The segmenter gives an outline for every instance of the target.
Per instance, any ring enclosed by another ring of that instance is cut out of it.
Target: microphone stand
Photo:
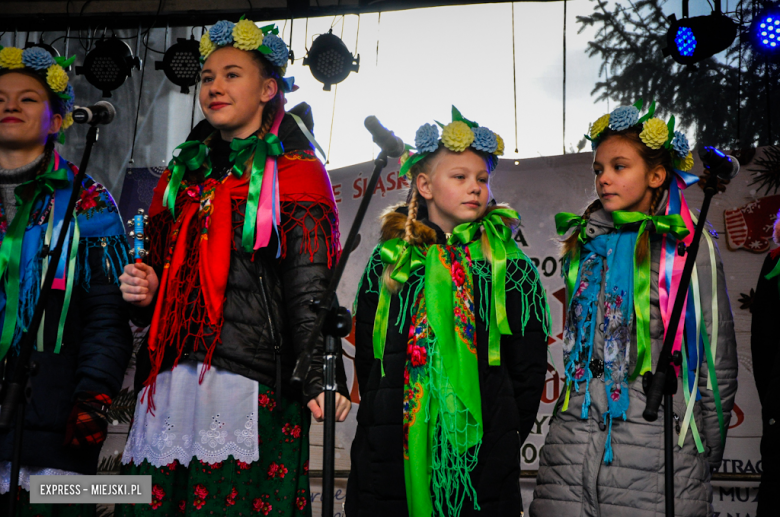
[[[59,261],[73,216],[75,204],[80,194],[81,187],[94,143],[97,141],[98,129],[96,125],[91,125],[87,133],[86,144],[78,172],[74,178],[72,191],[55,247],[49,252],[50,262],[55,267],[49,267],[40,291],[34,314],[27,330],[22,333],[20,351],[15,368],[5,389],[0,414],[0,431],[7,431],[11,429],[15,418],[14,435],[8,509],[8,516],[15,516],[21,459],[26,404],[31,396],[31,378],[37,373],[38,365],[31,358],[41,320],[49,297]]]
[[[323,448],[323,479],[322,516],[332,517],[333,511],[335,427],[335,403],[336,385],[335,374],[338,345],[337,338],[346,337],[351,330],[351,316],[346,308],[338,306],[336,291],[350,255],[354,248],[358,233],[382,170],[387,165],[388,153],[383,149],[374,162],[375,166],[364,196],[360,204],[338,263],[332,271],[327,288],[319,300],[313,303],[313,309],[317,314],[316,320],[307,340],[303,351],[299,357],[292,375],[291,382],[295,384],[303,384],[308,374],[316,342],[322,331],[325,330],[325,351],[324,374],[325,407],[324,408],[325,422]]]
[[[672,352],[672,348],[680,321],[699,247],[700,238],[704,228],[711,200],[717,192],[718,176],[712,171],[707,177],[704,187],[704,199],[691,244],[687,248],[683,242],[678,243],[678,251],[680,255],[687,254],[672,312],[655,373],[647,372],[642,379],[646,397],[646,407],[643,413],[645,420],[652,422],[657,420],[660,405],[663,398],[664,412],[665,476],[665,513],[667,517],[674,517],[674,479],[673,398],[678,386],[677,377],[674,367],[682,365],[682,355],[680,351]]]

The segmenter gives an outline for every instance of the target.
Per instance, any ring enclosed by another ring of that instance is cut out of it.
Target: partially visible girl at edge
[[[83,179],[64,243],[59,265],[52,263],[46,251],[57,244],[78,169],[55,149],[55,142],[64,142],[64,133],[73,122],[75,94],[66,71],[75,59],[51,55],[45,48],[36,45],[26,48],[0,47],[0,280],[0,391],[7,389],[18,363],[24,331],[28,333],[47,268],[55,267],[58,271],[45,305],[36,343],[30,359],[37,365],[37,373],[30,378],[30,395],[24,415],[18,493],[10,493],[15,428],[0,432],[0,515],[8,515],[9,497],[17,498],[15,517],[88,517],[96,514],[95,504],[30,503],[32,475],[96,475],[101,448],[107,437],[109,408],[120,389],[133,348],[126,304],[122,300],[118,278],[129,259],[124,227],[114,199],[106,188],[87,175]]]
[[[352,468],[348,483],[346,512],[350,517],[413,516],[519,516],[523,510],[519,487],[520,447],[532,428],[540,401],[547,369],[548,306],[537,270],[511,237],[520,217],[510,207],[493,203],[488,181],[505,146],[497,134],[466,119],[453,106],[453,122],[444,127],[440,139],[437,127],[426,123],[418,130],[415,143],[418,152],[404,163],[399,174],[412,176],[408,203],[389,209],[382,217],[381,241],[372,254],[358,290],[356,301],[356,368],[361,394],[357,433],[352,446]]]
[[[557,404],[540,457],[539,473],[530,512],[533,517],[583,516],[620,517],[659,517],[665,514],[663,405],[655,422],[643,419],[646,399],[642,383],[643,375],[656,367],[685,259],[677,254],[677,241],[691,242],[695,220],[681,191],[699,179],[688,172],[694,163],[685,135],[675,131],[673,118],[668,124],[654,116],[655,104],[640,118],[641,100],[633,106],[622,106],[593,123],[589,136],[595,150],[593,166],[597,196],[581,217],[566,212],[555,216],[559,234],[575,228],[563,243],[568,306],[564,336],[565,388]],[[682,350],[683,359],[673,406],[676,428],[674,432],[675,514],[691,517],[712,516],[710,472],[720,465],[737,386],[736,341],[724,274],[718,251],[708,232],[704,232],[686,305],[685,319],[675,338],[675,350]]]
[[[311,370],[300,391],[288,385],[292,370],[315,319],[308,302],[322,294],[338,254],[338,215],[328,175],[294,118],[284,110],[284,92],[292,92],[292,80],[284,78],[289,51],[273,26],[260,27],[245,18],[237,23],[221,20],[204,35],[199,46],[204,62],[198,101],[212,130],[181,145],[157,187],[150,211],[151,263],[129,265],[121,278],[124,298],[138,306],[136,320],[151,325],[147,342],[139,352],[136,379],[138,403],[122,461],[124,474],[151,474],[153,484],[151,505],[118,505],[118,516],[155,514],[286,515],[311,516],[308,469],[310,416],[323,417],[322,338],[317,342]],[[338,361],[337,420],[343,421],[350,409],[342,361]]]

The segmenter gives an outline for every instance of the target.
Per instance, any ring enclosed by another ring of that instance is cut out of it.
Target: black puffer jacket
[[[128,262],[127,243],[124,234],[109,233],[109,227],[103,237],[82,237],[79,244],[78,264],[60,352],[54,352],[57,341],[58,321],[64,305],[64,290],[52,290],[46,305],[42,351],[34,351],[31,358],[38,365],[37,374],[31,379],[32,395],[26,408],[21,461],[22,465],[57,469],[87,474],[96,474],[101,445],[74,448],[63,445],[69,416],[77,398],[94,393],[115,397],[121,386],[132,351],[132,341],[126,304],[122,299],[117,280],[123,266]],[[0,433],[0,463],[12,460],[14,432]],[[123,231],[117,209],[112,199],[105,193],[107,217],[118,219],[112,230]],[[0,362],[0,378],[4,365],[6,382],[13,372],[18,358],[12,351],[5,362]],[[84,182],[85,188],[98,185],[88,176]]]
[[[323,203],[301,202],[286,203],[282,201],[281,228],[285,229],[285,253],[281,259],[275,258],[278,242],[275,235],[267,247],[250,254],[240,249],[245,203],[235,206],[233,212],[234,237],[224,303],[224,322],[221,332],[221,342],[215,348],[211,364],[270,386],[276,386],[279,365],[283,393],[292,394],[287,383],[315,319],[309,303],[324,293],[330,273],[329,265],[334,266],[336,259],[326,240],[337,234],[337,218],[331,207]],[[310,145],[290,116],[286,114],[279,131],[286,153],[309,151]],[[303,402],[307,401],[322,392],[322,365],[323,341],[321,337],[317,343],[311,369],[303,389]],[[159,256],[153,248],[165,249],[167,232],[171,223],[171,214],[166,210],[153,218],[150,228],[152,257]],[[216,136],[211,141],[212,170],[224,175],[229,169],[229,144]],[[150,374],[149,350],[140,350],[135,379],[137,393]],[[153,304],[144,310],[135,310],[134,322],[139,325],[150,324]],[[339,359],[337,373],[338,391],[348,398],[343,362]],[[176,350],[170,347],[166,352],[161,371],[172,368],[176,357]],[[203,347],[193,351],[190,342],[183,354],[204,361],[206,352]],[[202,138],[214,131],[200,124],[194,131],[195,137]],[[152,263],[161,279],[161,263]],[[310,239],[313,254],[303,251]],[[315,221],[323,219],[327,222],[315,228]],[[285,169],[280,168],[280,181]],[[321,174],[328,174],[320,165]]]
[[[543,323],[536,315],[545,313],[546,303],[538,274],[531,262],[520,260],[507,260],[507,279],[524,279],[511,286],[507,283],[506,304],[512,335],[501,337],[501,366],[488,366],[487,353],[488,337],[487,322],[476,314],[476,336],[484,431],[477,464],[471,475],[481,512],[474,511],[471,501],[465,501],[460,515],[513,516],[521,516],[522,504],[519,484],[520,466],[520,447],[532,428],[540,402],[547,368],[547,340]],[[378,300],[379,281],[382,271],[376,250],[364,275],[358,294],[356,314],[356,364],[361,400],[357,417],[358,427],[351,451],[352,468],[348,482],[346,512],[351,517],[402,517],[408,515],[404,474],[403,443],[404,372],[406,361],[408,329],[390,325],[384,352],[384,378],[381,373],[380,361],[374,358],[372,335]],[[388,321],[396,323],[400,308],[400,300],[424,278],[413,274],[397,296],[392,297]],[[491,283],[489,277],[480,279],[474,273],[474,307],[483,307],[483,297],[491,295]],[[531,296],[530,318],[523,333],[520,328],[522,300],[524,296]],[[436,243],[445,244],[445,234],[434,224],[424,219],[422,223],[435,230]],[[406,321],[410,321],[413,302],[410,301]]]
[[[768,280],[764,277],[773,270],[780,259],[780,249],[776,249],[767,255],[760,274],[751,306],[752,320],[751,344],[753,372],[762,408],[763,435],[760,446],[763,469],[759,490],[757,514],[761,517],[772,515],[776,512],[776,495],[780,489],[780,398],[776,397],[780,390],[780,333],[775,320],[780,312],[780,292],[777,278]]]

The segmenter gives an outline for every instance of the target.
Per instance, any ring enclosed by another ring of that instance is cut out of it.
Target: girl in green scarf
[[[489,177],[503,151],[503,140],[492,131],[466,119],[453,106],[453,122],[440,129],[427,123],[418,130],[415,143],[418,152],[405,160],[399,174],[409,174],[411,185],[408,202],[384,214],[381,241],[374,251],[359,286],[356,303],[356,367],[361,397],[346,507],[349,516],[520,515],[522,508],[519,486],[519,449],[534,422],[547,370],[546,351],[549,317],[545,294],[534,266],[511,239],[519,217],[511,208],[494,204],[489,187]]]

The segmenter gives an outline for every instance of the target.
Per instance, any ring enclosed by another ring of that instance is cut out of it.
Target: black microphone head
[[[100,106],[106,109],[105,114],[100,122],[103,124],[108,124],[113,121],[116,115],[116,110],[114,106],[110,102],[103,100],[96,102],[95,107]]]
[[[729,180],[735,177],[739,171],[740,165],[736,157],[727,155],[718,149],[710,146],[704,146],[698,153],[703,163],[704,167],[721,179],[725,180]]]
[[[372,134],[373,141],[378,144],[389,157],[399,157],[406,151],[405,146],[403,142],[399,137],[395,136],[393,132],[384,127],[375,116],[369,116],[364,120],[364,125],[368,131]]]

